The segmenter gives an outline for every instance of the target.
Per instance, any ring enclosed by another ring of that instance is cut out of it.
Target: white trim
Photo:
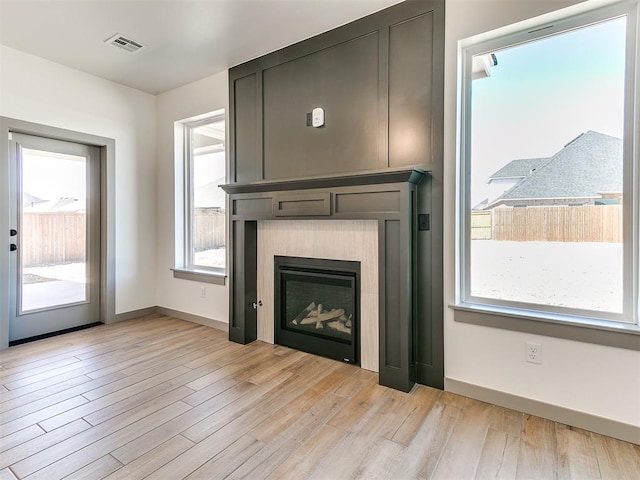
[[[589,0],[561,9],[557,10],[535,17],[466,38],[459,41],[459,52],[470,46],[493,41],[509,36],[517,34],[523,35],[522,40],[527,41],[531,39],[531,33],[541,32],[543,29],[545,34],[551,34],[564,29],[563,25],[566,21],[585,14],[590,15],[595,15],[599,17],[602,10],[611,8],[624,10],[632,7],[637,4],[637,0]],[[549,28],[553,23],[556,28]]]
[[[173,268],[172,270],[174,278],[221,285],[225,285],[226,281],[226,273],[222,271],[219,272],[206,270],[197,270]]]
[[[176,170],[181,170],[176,175],[176,187],[177,191],[175,199],[176,205],[182,208],[176,208],[176,253],[174,274],[175,278],[185,278],[182,274],[177,272],[193,272],[197,274],[210,274],[214,277],[225,277],[227,268],[228,259],[225,260],[225,268],[203,266],[194,264],[191,234],[191,227],[193,220],[193,210],[191,206],[193,202],[192,180],[193,172],[193,153],[190,147],[190,140],[193,129],[206,124],[221,120],[225,120],[225,131],[226,129],[226,120],[225,109],[219,109],[215,111],[195,116],[176,122],[175,140],[176,144],[175,155],[181,157],[180,161],[175,162]],[[225,155],[225,176],[228,176],[228,169]],[[216,280],[204,280],[210,283],[220,283]],[[226,238],[225,244],[229,243]]]

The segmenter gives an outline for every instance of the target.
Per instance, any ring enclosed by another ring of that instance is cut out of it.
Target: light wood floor
[[[114,325],[102,326],[0,351],[0,480],[18,478],[41,479],[160,479],[275,478],[298,479],[383,478],[574,478],[640,479],[640,447],[546,420],[419,385],[409,395],[377,385],[377,375],[353,366],[258,342],[245,346],[228,342],[226,333],[171,318],[155,315]]]

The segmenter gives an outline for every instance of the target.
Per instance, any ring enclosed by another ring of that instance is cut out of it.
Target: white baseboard
[[[624,441],[640,445],[640,427],[610,419],[523,397],[491,389],[450,378],[445,378],[445,390],[454,393],[526,413],[549,419],[558,422],[619,439]]]

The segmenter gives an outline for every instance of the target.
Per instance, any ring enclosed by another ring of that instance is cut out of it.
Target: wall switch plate
[[[317,107],[312,110],[312,126],[316,128],[320,127],[324,125],[325,116],[324,113],[324,109],[319,107]]]

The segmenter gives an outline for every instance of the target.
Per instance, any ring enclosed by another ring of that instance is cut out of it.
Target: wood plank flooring
[[[640,479],[640,446],[423,386],[406,394],[377,385],[377,374],[349,365],[259,342],[244,346],[228,342],[227,333],[165,316],[153,315],[117,324],[101,326],[0,351],[0,480],[11,479],[243,479],[441,478]]]

